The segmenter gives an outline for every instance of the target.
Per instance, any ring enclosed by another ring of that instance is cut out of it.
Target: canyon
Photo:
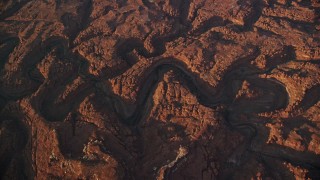
[[[0,2],[0,179],[241,179],[320,179],[320,2],[315,0],[116,0],[4,0]]]

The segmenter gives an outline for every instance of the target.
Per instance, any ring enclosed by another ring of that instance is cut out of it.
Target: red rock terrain
[[[314,0],[111,0],[1,0],[0,5],[0,179],[178,179],[320,179],[320,1]]]

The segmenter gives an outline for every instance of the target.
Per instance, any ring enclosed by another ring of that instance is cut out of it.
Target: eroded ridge
[[[19,1],[7,0],[0,3],[0,179],[216,179],[320,179],[320,23],[319,19],[320,5],[318,1],[282,0],[178,0],[174,1],[152,0],[119,0],[115,1],[97,0],[25,0]]]

